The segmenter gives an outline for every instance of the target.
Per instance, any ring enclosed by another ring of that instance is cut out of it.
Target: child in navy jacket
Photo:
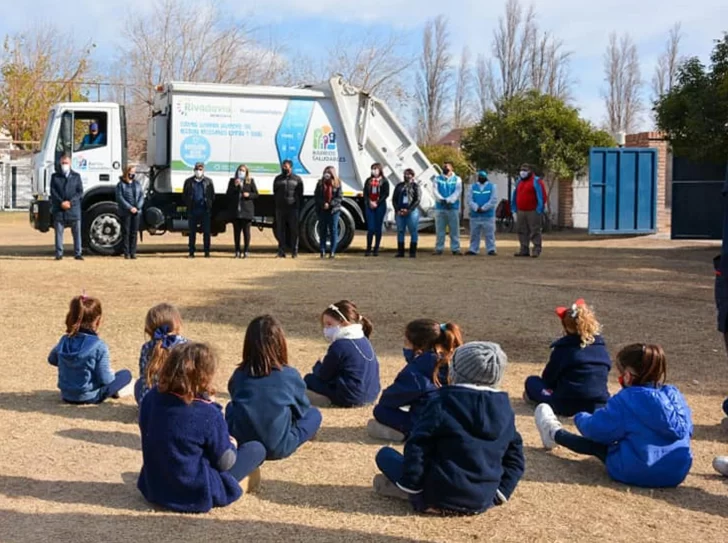
[[[463,343],[461,330],[455,323],[440,324],[431,319],[419,319],[409,323],[405,330],[405,339],[403,353],[407,364],[396,377],[394,383],[384,390],[373,412],[374,418],[369,421],[367,428],[370,437],[396,442],[404,441],[414,422],[432,394],[442,385],[447,383],[448,365],[454,351]]]
[[[570,308],[560,307],[555,309],[564,329],[564,336],[551,345],[552,351],[549,361],[544,369],[541,377],[533,376],[526,378],[525,385],[524,400],[535,405],[542,403],[549,404],[557,415],[572,416],[579,412],[593,413],[595,409],[604,406],[609,398],[607,383],[611,364],[611,360],[600,331],[601,327],[590,307],[586,305],[583,299],[579,299]]]
[[[464,345],[455,351],[449,371],[450,385],[439,389],[427,404],[408,437],[403,455],[388,447],[381,449],[376,458],[377,465],[383,474],[374,478],[374,491],[387,496],[408,499],[417,512],[444,514],[478,514],[495,505],[502,505],[509,500],[524,472],[525,466],[521,437],[515,428],[515,416],[506,393],[495,389],[501,380],[508,360],[498,344],[486,342],[472,342]]]
[[[286,458],[317,433],[323,418],[318,409],[312,408],[306,394],[306,385],[297,370],[289,366],[286,340],[279,322],[271,316],[266,315],[254,319],[247,328],[243,349],[242,361],[231,377],[228,385],[231,401],[226,408],[226,418],[230,434],[240,442],[255,440],[265,445],[268,459],[272,460]]]
[[[660,345],[632,344],[619,351],[616,365],[622,390],[608,401],[606,407],[596,410],[593,415],[588,413],[578,413],[573,420],[582,436],[564,431],[549,404],[540,404],[535,412],[536,423],[545,448],[552,449],[558,444],[578,453],[597,457],[605,464],[610,477],[625,484],[649,488],[676,487],[685,479],[692,465],[690,444],[693,428],[690,410],[684,398],[675,386],[663,385],[666,377],[666,357]]]
[[[131,371],[121,370],[115,373],[111,368],[108,348],[104,341],[99,338],[97,333],[102,320],[102,307],[99,299],[83,295],[72,299],[66,318],[66,333],[49,354],[48,362],[58,368],[58,387],[64,402],[78,404],[93,404],[100,403],[110,397],[128,396],[133,392]]]
[[[143,463],[137,486],[147,501],[174,511],[190,513],[208,512],[212,507],[226,506],[240,498],[242,493],[255,490],[260,481],[259,467],[265,459],[265,447],[260,443],[253,441],[238,445],[230,436],[220,406],[210,399],[214,392],[212,385],[216,364],[215,357],[207,345],[190,342],[173,348],[159,375],[159,383],[144,396],[141,407],[139,423],[141,432]]]
[[[322,408],[332,405],[342,407],[359,406],[374,403],[380,391],[379,372],[379,363],[369,338],[373,330],[372,322],[360,314],[355,304],[346,299],[329,306],[323,313],[321,318],[324,336],[331,345],[323,359],[315,364],[311,373],[303,377],[308,388],[307,394],[312,404]]]

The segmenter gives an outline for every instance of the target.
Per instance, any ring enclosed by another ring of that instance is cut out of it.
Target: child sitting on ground
[[[564,336],[551,345],[552,351],[549,361],[544,369],[541,377],[531,376],[526,379],[525,384],[524,400],[535,405],[542,403],[549,404],[557,415],[572,416],[580,412],[593,413],[596,408],[603,407],[609,398],[608,384],[608,376],[611,366],[611,360],[603,339],[600,333],[601,327],[590,307],[586,305],[583,299],[579,299],[570,308],[560,307],[555,310],[562,324]]]
[[[373,330],[372,322],[360,314],[355,304],[346,299],[329,306],[321,316],[324,336],[330,345],[323,360],[316,362],[311,373],[304,377],[308,389],[307,394],[312,404],[322,408],[332,405],[342,407],[352,407],[374,403],[380,391],[379,372],[379,363],[369,338]]]
[[[102,318],[102,307],[99,299],[84,295],[72,298],[66,318],[66,333],[49,354],[48,361],[51,365],[58,367],[58,385],[63,401],[74,404],[98,404],[110,397],[121,397],[131,395],[133,391],[131,371],[127,370],[113,371],[110,365],[108,346],[98,336]]]
[[[227,506],[240,498],[243,492],[255,491],[260,481],[259,467],[266,457],[265,447],[261,443],[253,441],[238,445],[230,436],[220,406],[210,399],[215,393],[212,383],[217,363],[212,350],[205,344],[190,342],[174,347],[158,375],[158,384],[145,395],[141,404],[139,422],[141,433],[143,464],[137,486],[147,501],[174,511],[190,513],[208,512],[212,507]]]
[[[502,505],[509,500],[524,472],[525,466],[521,437],[515,428],[515,415],[506,393],[496,389],[502,379],[508,359],[498,344],[487,342],[470,342],[455,350],[449,370],[450,385],[438,389],[424,408],[411,431],[404,448],[404,455],[389,447],[382,448],[376,456],[376,462],[383,475],[377,475],[373,482],[375,491],[386,496],[408,499],[417,512],[458,515],[481,513],[495,505]]]
[[[666,378],[666,356],[659,345],[632,344],[622,349],[617,356],[616,365],[622,390],[608,400],[606,407],[596,410],[594,414],[580,413],[575,416],[574,422],[582,436],[566,432],[548,404],[540,404],[535,411],[535,420],[545,448],[551,449],[559,444],[579,454],[595,456],[604,463],[611,479],[630,485],[652,488],[675,487],[684,481],[692,465],[690,442],[693,428],[690,410],[684,398],[675,386],[663,384]]]
[[[151,339],[142,346],[139,361],[139,377],[135,385],[134,393],[136,402],[140,405],[144,396],[157,382],[157,375],[167,358],[171,348],[181,343],[186,343],[186,339],[180,335],[182,326],[181,315],[175,306],[163,302],[151,308],[146,315],[145,324],[145,334]]]
[[[234,372],[228,385],[231,401],[226,408],[226,419],[230,434],[240,442],[255,440],[263,443],[267,452],[267,458],[271,460],[286,458],[305,442],[313,438],[321,425],[322,417],[318,409],[312,408],[306,394],[306,385],[296,369],[288,365],[288,354],[286,340],[280,323],[273,317],[266,315],[254,319],[247,328],[242,355],[242,361]]]
[[[415,420],[431,395],[442,385],[447,383],[448,365],[454,351],[463,343],[461,330],[455,323],[440,324],[431,319],[421,319],[410,322],[406,327],[403,352],[406,364],[395,379],[394,383],[384,390],[373,412],[374,418],[368,422],[367,430],[370,437],[395,442],[403,442],[410,431]]]

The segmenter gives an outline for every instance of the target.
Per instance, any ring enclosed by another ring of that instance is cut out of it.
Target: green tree
[[[711,65],[708,70],[696,56],[687,60],[678,68],[677,84],[668,92],[655,102],[654,110],[658,128],[667,134],[675,154],[695,160],[703,160],[724,162],[728,156],[728,34],[724,34],[722,40],[716,40],[711,57]]]
[[[586,169],[590,147],[613,147],[615,143],[611,136],[580,117],[577,109],[568,105],[561,99],[534,91],[530,91],[502,101],[494,111],[486,112],[481,122],[468,132],[463,141],[463,149],[470,160],[482,168],[503,172],[513,179],[517,174],[521,164],[525,162],[533,165],[534,169],[545,178],[549,191],[557,179],[568,178]]]
[[[474,168],[471,163],[462,151],[455,147],[443,145],[433,145],[429,146],[426,145],[421,147],[421,149],[431,162],[441,166],[446,162],[451,162],[455,171],[461,178],[465,179],[474,172]]]

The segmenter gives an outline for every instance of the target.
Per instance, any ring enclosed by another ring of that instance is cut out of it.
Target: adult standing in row
[[[247,165],[241,164],[238,168],[234,177],[230,179],[227,190],[227,194],[233,227],[233,231],[235,250],[234,258],[248,258],[249,254],[252,221],[255,215],[255,209],[254,200],[258,198],[259,194],[254,180],[251,176]],[[244,238],[244,247],[241,253],[241,231]]]
[[[141,213],[145,200],[143,188],[136,178],[136,168],[130,165],[125,168],[116,188],[116,200],[122,225],[123,251],[124,259],[136,259],[137,244],[137,240],[140,223]]]
[[[367,245],[365,256],[378,256],[382,237],[384,219],[386,215],[387,207],[387,201],[390,191],[390,186],[388,181],[383,175],[382,165],[379,163],[374,163],[371,167],[371,176],[365,181],[364,192],[364,199],[366,203]],[[372,251],[372,243],[374,240],[374,246]]]
[[[72,232],[75,260],[83,260],[82,251],[81,226],[81,202],[83,194],[83,183],[80,175],[71,169],[71,158],[67,155],[63,155],[60,160],[61,172],[52,174],[51,183],[51,208],[55,233],[55,259],[60,261],[63,257],[63,235],[65,227],[70,227]]]
[[[532,167],[528,164],[523,164],[520,169],[519,178],[513,191],[511,199],[512,212],[516,214],[517,228],[521,250],[513,256],[538,258],[542,251],[542,215],[544,211],[546,200],[546,191],[542,180],[534,174]],[[533,243],[533,251],[530,250],[530,243]]]
[[[434,193],[436,201],[435,221],[436,225],[436,243],[434,255],[442,255],[444,249],[446,230],[449,229],[450,247],[453,255],[461,255],[460,246],[460,202],[462,190],[462,179],[454,173],[452,162],[445,162],[443,166],[443,173],[434,179]]]
[[[325,257],[327,245],[327,241],[331,240],[329,258],[334,260],[338,241],[338,225],[342,199],[341,182],[337,175],[334,167],[329,166],[324,169],[322,178],[318,182],[314,194],[314,198],[318,216],[318,229],[321,259]]]
[[[285,249],[287,244],[291,250],[292,258],[298,258],[299,224],[300,212],[303,205],[303,182],[299,176],[293,173],[293,164],[291,160],[285,160],[282,164],[282,172],[274,179],[273,186],[275,209],[276,230],[278,239],[278,258],[285,258]]]
[[[469,250],[466,255],[477,255],[479,250],[481,234],[485,236],[486,249],[488,256],[496,256],[495,229],[495,211],[498,201],[497,186],[489,181],[487,173],[482,170],[478,172],[476,182],[469,186],[468,199],[470,210],[470,233],[471,237]]]
[[[183,187],[183,196],[187,207],[189,238],[189,258],[195,258],[197,228],[202,225],[203,233],[204,256],[209,259],[211,246],[211,216],[215,193],[213,181],[204,174],[204,165],[201,161],[195,164],[194,175],[186,180]]]
[[[421,197],[419,185],[414,180],[415,174],[413,169],[406,169],[404,173],[404,181],[396,185],[393,196],[393,202],[396,218],[398,248],[396,258],[403,258],[405,255],[405,239],[406,231],[409,230],[410,238],[410,243],[409,254],[410,258],[416,258],[418,243],[419,205]]]

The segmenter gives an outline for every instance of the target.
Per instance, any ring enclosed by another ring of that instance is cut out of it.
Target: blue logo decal
[[[198,162],[206,163],[210,159],[211,153],[211,147],[209,141],[204,136],[193,135],[185,138],[182,142],[180,148],[180,155],[183,162],[189,167],[193,167]]]

